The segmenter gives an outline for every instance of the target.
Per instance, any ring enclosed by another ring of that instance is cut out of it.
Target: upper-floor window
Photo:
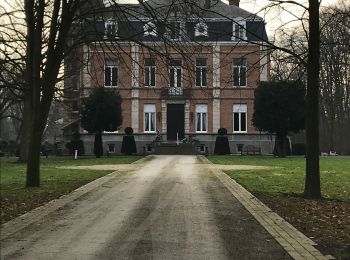
[[[173,40],[179,40],[181,37],[181,23],[176,21],[172,22],[171,21],[168,25],[167,32],[169,38]]]
[[[105,87],[114,87],[118,86],[118,64],[116,61],[108,60],[106,62],[105,60],[104,77],[104,83]]]
[[[118,25],[117,21],[110,20],[105,22],[105,38],[113,38],[118,37]]]
[[[199,133],[206,133],[207,131],[207,126],[208,122],[207,121],[207,117],[208,109],[206,104],[198,104],[200,105],[196,105],[196,132]]]
[[[149,36],[149,35],[153,36],[157,36],[156,25],[152,22],[150,21],[146,23],[143,27],[144,32],[144,36]]]
[[[156,67],[155,60],[150,58],[146,58],[144,63],[144,67],[145,71],[144,70],[145,78],[145,86],[148,87],[155,87],[156,83]]]
[[[246,33],[246,21],[238,20],[240,21],[233,21],[233,30],[232,37],[231,39],[235,41],[242,41],[247,40]]]
[[[144,107],[144,132],[155,132],[156,130],[156,108],[155,104],[145,104]]]
[[[170,87],[181,87],[182,69],[182,60],[178,59],[176,59],[170,61],[169,76],[169,83]]]
[[[208,26],[207,24],[203,22],[200,22],[195,25],[195,37],[204,36],[208,37]]]
[[[233,86],[240,86],[238,87],[246,86],[247,84],[246,74],[247,68],[247,63],[246,59],[238,58],[240,59],[234,59],[233,62]]]
[[[247,131],[247,105],[245,104],[237,104],[233,105],[233,132],[236,133],[246,133]]]
[[[196,61],[196,86],[205,87],[207,86],[207,59],[203,58],[197,58]]]

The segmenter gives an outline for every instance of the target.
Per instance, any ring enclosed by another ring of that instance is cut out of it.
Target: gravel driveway
[[[1,244],[1,259],[151,259],[291,259],[288,255],[240,204],[210,170],[208,165],[203,164],[194,156],[155,156],[153,160],[145,162],[142,167],[120,174],[104,184],[56,211],[44,217],[38,222],[5,239]]]

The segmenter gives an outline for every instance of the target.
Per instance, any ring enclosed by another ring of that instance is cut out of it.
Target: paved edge
[[[325,256],[314,247],[316,243],[307,237],[273,211],[253,195],[221,170],[216,168],[209,168],[215,175],[227,188],[233,195],[251,214],[272,236],[287,252],[293,259],[319,259],[317,260],[336,259],[330,255]],[[200,154],[199,159],[206,164],[213,164],[205,157]]]
[[[67,204],[77,199],[87,193],[95,189],[114,178],[120,174],[126,171],[119,171],[117,170],[95,180],[80,187],[66,195],[62,195],[62,196],[56,199],[50,201],[28,212],[5,223],[0,226],[0,241],[4,240],[13,234],[18,232],[24,228],[38,221],[43,217],[63,207]],[[152,159],[154,156],[146,156],[130,164],[141,164]]]

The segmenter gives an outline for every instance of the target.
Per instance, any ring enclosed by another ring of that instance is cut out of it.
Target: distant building
[[[272,153],[273,147],[271,136],[260,133],[254,128],[251,121],[253,113],[254,91],[259,81],[269,80],[269,55],[260,43],[268,40],[263,19],[239,7],[239,1],[231,1],[227,4],[221,1],[206,0],[194,1],[196,6],[187,6],[190,1],[166,0],[150,0],[134,4],[122,4],[115,10],[113,6],[107,7],[103,19],[95,20],[96,40],[81,47],[77,52],[66,59],[66,73],[73,71],[78,58],[85,62],[83,67],[65,81],[66,101],[71,106],[65,118],[64,133],[68,141],[72,132],[81,131],[86,151],[92,153],[93,136],[88,134],[80,127],[79,112],[81,99],[89,94],[92,88],[103,87],[118,90],[122,96],[123,124],[118,132],[103,134],[104,149],[112,153],[120,153],[120,145],[125,127],[132,126],[139,153],[152,143],[158,133],[162,134],[162,141],[172,141],[190,136],[198,140],[202,148],[207,147],[209,153],[213,152],[218,129],[222,127],[227,129],[232,153],[238,153],[244,146],[253,145],[261,148],[262,153]]]

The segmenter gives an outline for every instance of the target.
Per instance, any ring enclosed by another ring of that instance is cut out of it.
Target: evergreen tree
[[[299,81],[282,81],[276,82],[273,81],[269,82],[261,82],[255,91],[254,112],[252,122],[253,120],[253,125],[261,131],[265,131],[276,134],[274,154],[283,158],[287,155],[288,145],[287,138],[288,133],[292,132],[296,133],[305,127],[304,106],[305,108],[305,89],[303,84]]]
[[[89,97],[83,100],[83,108],[81,114],[81,121],[82,127],[90,133],[95,133],[94,154],[95,152],[96,157],[100,157],[103,153],[102,144],[102,131],[116,131],[122,123],[121,97],[117,91],[104,89],[106,88],[99,87],[94,90]]]

